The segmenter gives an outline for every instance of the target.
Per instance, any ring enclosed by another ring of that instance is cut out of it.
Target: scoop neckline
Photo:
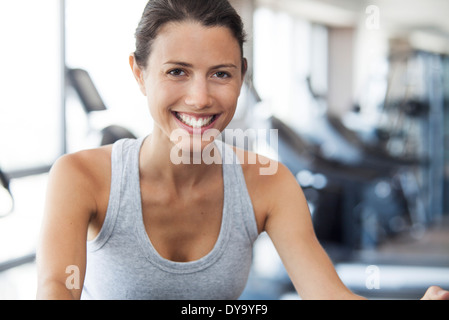
[[[134,179],[130,179],[136,183],[135,190],[136,190],[136,207],[134,211],[137,216],[135,220],[135,228],[136,234],[143,255],[153,264],[165,271],[175,273],[192,273],[206,268],[214,263],[223,253],[227,244],[229,228],[231,218],[228,211],[229,193],[227,180],[229,175],[227,172],[228,166],[224,165],[225,161],[222,162],[223,204],[220,230],[216,241],[212,249],[204,256],[196,260],[185,262],[178,262],[162,257],[153,245],[150,237],[146,231],[143,218],[142,203],[142,197],[140,183],[140,172],[139,168],[140,162],[140,152],[145,138],[142,138],[137,144],[133,166],[133,171]],[[226,150],[223,150],[224,144],[215,143],[220,151],[222,159],[226,156]]]

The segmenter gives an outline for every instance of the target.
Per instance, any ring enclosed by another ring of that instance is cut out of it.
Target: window
[[[66,0],[66,55],[67,67],[84,69],[88,72],[108,111],[97,111],[88,115],[84,113],[77,95],[69,88],[67,92],[67,115],[68,147],[70,152],[85,148],[98,146],[99,141],[98,134],[102,128],[112,124],[123,126],[137,136],[148,134],[152,128],[152,120],[148,110],[145,98],[141,93],[133,76],[128,61],[129,54],[135,50],[135,41],[134,34],[146,4],[148,0],[97,0],[93,1],[83,0]]]
[[[9,215],[0,219],[0,271],[33,260],[43,207],[44,196],[46,185],[46,172],[58,156],[62,155],[64,137],[62,103],[62,66],[60,20],[60,0],[37,1],[31,0],[1,0],[0,5],[0,37],[1,41],[0,62],[0,167],[12,180],[10,186],[15,202],[14,211]],[[4,288],[6,274],[2,273],[3,281],[0,296],[14,293],[9,291],[8,280]],[[31,282],[26,288],[35,284]]]
[[[287,123],[292,124],[305,130],[316,112],[322,112],[323,106],[318,106],[312,97],[308,87],[309,76],[313,82],[313,88],[320,93],[325,93],[327,89],[327,70],[328,66],[327,55],[327,27],[317,25],[284,12],[272,10],[264,7],[260,7],[255,11],[254,20],[254,82],[259,94],[271,113]]]
[[[134,33],[147,0],[98,0],[94,1],[78,0],[1,0],[0,5],[0,36],[1,40],[0,61],[0,167],[12,180],[10,186],[15,202],[14,212],[0,220],[0,298],[35,297],[35,281],[22,284],[17,296],[4,282],[14,286],[4,271],[16,266],[33,260],[43,212],[48,170],[55,160],[65,152],[73,152],[79,149],[98,145],[99,141],[89,139],[93,133],[110,124],[116,124],[124,126],[137,135],[148,134],[152,128],[152,121],[143,96],[140,92],[128,64],[128,56],[134,49]],[[88,71],[108,110],[86,116],[73,89],[63,87],[64,63],[67,68],[81,68]],[[30,276],[35,280],[34,266],[30,265]],[[62,21],[65,25],[65,33],[62,27]]]
[[[0,5],[0,31],[2,42],[2,49],[0,54],[0,167],[5,171],[14,171],[27,169],[31,167],[50,165],[61,152],[61,80],[59,10],[59,0],[40,1],[28,0],[1,0]]]

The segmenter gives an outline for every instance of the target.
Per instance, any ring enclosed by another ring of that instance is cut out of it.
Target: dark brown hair
[[[242,20],[236,11],[227,0],[150,0],[144,10],[142,17],[135,34],[136,40],[136,50],[134,54],[137,64],[142,68],[146,68],[151,49],[152,43],[156,38],[161,27],[167,23],[172,22],[195,21],[207,27],[214,27],[219,26],[229,28],[240,45],[243,65],[243,45],[246,37]]]

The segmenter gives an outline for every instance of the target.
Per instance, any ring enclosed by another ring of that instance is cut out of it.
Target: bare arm
[[[87,182],[89,180],[79,158],[73,155],[61,157],[54,165],[50,173],[44,216],[37,254],[38,282],[37,299],[80,299],[86,264],[86,240],[89,221],[95,211],[95,202],[91,188]]]
[[[305,299],[365,299],[354,294],[343,284],[335,270],[331,261],[319,243],[315,235],[307,203],[302,191],[295,178],[285,166],[280,165],[277,174],[272,179],[269,192],[273,194],[269,212],[265,222],[265,229],[272,240],[298,293]],[[449,291],[444,290],[437,286],[431,286],[423,296],[423,300],[449,300]]]
[[[265,224],[265,229],[273,242],[296,289],[302,298],[307,299],[358,299],[362,298],[354,294],[343,284],[335,270],[331,261],[319,243],[315,235],[308,206],[302,191],[296,180],[285,166],[280,165],[277,174],[271,178],[272,182],[270,189],[273,201],[270,206],[268,215]]]

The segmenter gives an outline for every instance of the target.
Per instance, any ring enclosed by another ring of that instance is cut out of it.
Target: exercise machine
[[[88,117],[94,112],[106,111],[107,108],[96,87],[91,77],[87,71],[83,69],[77,68],[72,69],[68,67],[67,72],[68,84],[75,90],[82,104],[84,111]],[[115,124],[112,124],[101,129],[101,138],[100,145],[112,144],[118,140],[125,138],[136,138],[136,136],[128,129]]]
[[[10,189],[10,180],[6,175],[0,168],[0,218],[6,217],[7,216],[14,211],[14,199]]]

